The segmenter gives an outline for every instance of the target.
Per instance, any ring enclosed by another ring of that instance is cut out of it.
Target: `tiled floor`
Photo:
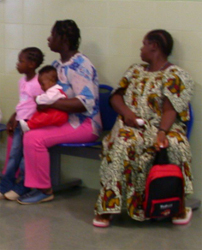
[[[93,208],[98,191],[84,188],[76,188],[57,194],[52,202],[36,205],[25,206],[12,202],[4,200],[0,202],[0,250],[87,250],[162,250],[202,250],[202,214],[201,210],[194,211],[192,220],[190,224],[186,226],[173,226],[170,221],[151,222],[149,221],[143,223],[131,220],[126,213],[116,216],[109,228],[102,229],[93,227],[91,223],[93,218]]]

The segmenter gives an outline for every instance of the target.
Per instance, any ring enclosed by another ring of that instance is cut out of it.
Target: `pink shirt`
[[[25,76],[20,79],[19,82],[19,102],[16,107],[16,120],[25,119],[30,119],[36,110],[36,104],[34,98],[35,97],[40,94],[44,93],[42,90],[38,81],[38,76],[37,74],[34,78],[29,81],[26,81],[26,77]]]

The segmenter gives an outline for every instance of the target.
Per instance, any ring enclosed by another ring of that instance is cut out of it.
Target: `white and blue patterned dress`
[[[99,108],[99,85],[97,73],[95,68],[87,57],[80,53],[76,53],[67,63],[63,63],[59,60],[54,61],[52,64],[57,70],[59,79],[58,84],[63,87],[63,91],[67,94],[68,98],[78,98],[86,108],[86,112],[80,113],[69,114],[69,122],[72,127],[76,128],[82,124],[86,119],[90,119],[91,121],[93,132],[95,135],[99,135],[102,128],[100,115]]]

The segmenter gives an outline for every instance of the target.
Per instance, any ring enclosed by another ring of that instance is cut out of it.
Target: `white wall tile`
[[[18,58],[19,50],[6,49],[5,52],[5,70],[6,74],[15,74],[17,73],[16,69],[16,65]],[[16,98],[18,98],[18,93],[16,93]]]
[[[180,1],[181,6],[179,15],[178,20],[180,19],[181,26],[180,28],[181,30],[190,31],[202,31],[202,20],[201,16],[202,10],[202,2],[190,1],[184,2],[186,1]],[[175,3],[172,5],[174,5]]]
[[[176,3],[174,5],[173,2],[167,1],[161,1],[163,2],[159,2],[156,4],[157,8],[155,18],[156,22],[156,26],[159,28],[169,30],[180,30],[181,26],[181,21],[182,21],[179,17],[180,12],[181,14],[181,3],[178,1],[174,2]]]
[[[0,23],[0,35],[1,33],[0,42],[0,48],[5,48],[5,25]]]
[[[91,54],[100,55],[105,55],[109,53],[108,46],[108,29],[104,28],[98,28],[92,27],[94,28],[84,28],[83,27],[81,37],[82,35],[81,46],[81,50],[87,55]]]
[[[3,95],[2,97],[6,99],[12,99],[12,98],[16,99],[16,92],[17,94],[19,92],[18,87],[18,82],[21,76],[20,74],[12,74],[10,75],[11,74],[7,75],[6,74],[5,81],[2,83],[1,88]]]
[[[44,19],[45,19],[44,15],[45,11],[44,6],[44,1],[42,0],[25,0],[24,3],[24,7],[23,11],[24,17],[24,23],[33,24],[44,24]]]
[[[4,74],[5,75],[1,75],[0,73],[1,84],[0,85],[0,108],[3,114],[3,117],[2,122],[7,122],[11,115],[12,114],[15,112],[15,107],[18,101],[18,96],[17,98],[16,93],[18,93],[17,88],[17,75],[13,76]],[[5,104],[6,102],[6,106]]]
[[[126,28],[147,29],[153,29],[155,25],[156,21],[155,22],[156,16],[156,5],[154,1],[150,2],[138,1],[140,2],[133,1],[129,1],[125,2],[123,1],[111,2],[111,1],[108,3],[109,7],[108,14],[109,18],[109,22],[108,23],[109,27],[119,27]]]
[[[1,105],[1,109],[3,113],[3,118],[2,122],[5,123],[8,121],[11,116],[15,111],[15,108],[18,102],[18,99],[16,98],[9,98],[11,99],[5,98],[1,98],[0,105]],[[6,107],[5,108],[5,103],[7,103]]]
[[[82,18],[82,21],[81,25],[87,27],[107,27],[108,25],[107,5],[107,1],[93,2],[87,2],[89,1],[85,2],[83,9],[80,9],[79,11]]]
[[[50,5],[50,0],[44,0],[45,4],[44,8],[45,10],[45,23],[51,25],[49,24],[53,25],[55,22],[57,20],[72,19],[76,21],[76,22],[79,26],[80,27],[84,21],[84,17],[82,13],[82,11],[85,7],[85,1],[75,1],[69,0],[71,1],[61,0],[52,0]]]
[[[110,27],[108,36],[109,38],[109,54],[114,56],[115,55],[119,55],[127,57],[139,57],[140,55],[140,50],[142,46],[143,37],[148,33],[144,30],[139,30],[127,28],[111,28]]]
[[[5,50],[4,49],[0,47],[0,59],[1,57],[0,64],[0,71],[1,75],[3,73],[5,73]]]
[[[28,47],[32,46],[40,48],[44,53],[47,51],[49,51],[49,49],[47,45],[48,44],[47,39],[49,35],[49,26],[35,25],[24,25],[24,37],[23,42],[24,40],[23,47]]]
[[[5,5],[4,2],[0,2],[0,23],[3,22],[4,22],[5,14],[5,8],[4,10]]]
[[[22,24],[6,24],[5,27],[5,46],[6,48],[17,49],[21,49],[23,46],[23,28]]]
[[[6,0],[5,5],[5,22],[7,23],[11,23],[15,24],[22,23],[23,21],[23,0]]]
[[[200,32],[194,31],[196,32],[188,31],[182,31],[181,34],[181,42],[180,40],[181,48],[181,60],[198,61],[202,60],[201,59],[202,51],[202,32]]]

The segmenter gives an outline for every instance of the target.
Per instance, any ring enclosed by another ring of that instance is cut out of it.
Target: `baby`
[[[36,97],[35,102],[39,105],[48,105],[52,104],[58,100],[59,99],[63,98],[67,98],[67,96],[63,91],[61,86],[57,84],[58,79],[56,70],[53,66],[49,65],[47,65],[40,69],[38,73],[38,80],[40,84],[41,88],[45,93],[41,94]],[[36,111],[33,115],[28,121],[22,120],[19,121],[23,132],[27,132],[31,129],[35,129],[47,126],[60,126],[67,122],[68,118],[68,114],[66,112],[58,110],[56,109],[48,108],[41,111]]]

